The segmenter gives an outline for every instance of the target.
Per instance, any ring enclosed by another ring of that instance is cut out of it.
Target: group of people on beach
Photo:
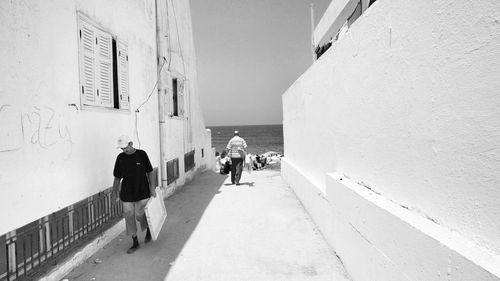
[[[261,154],[252,154],[250,153],[246,154],[243,170],[245,171],[251,172],[251,170],[259,170],[267,168],[275,164],[280,162],[282,155],[276,152],[268,152]],[[216,151],[216,165],[215,170],[221,174],[229,174],[231,165],[231,160],[228,156],[225,150],[220,153]]]
[[[216,151],[216,171],[222,174],[228,174],[234,170],[234,174],[238,177],[237,185],[241,176],[241,172],[244,170],[250,173],[253,170],[259,170],[280,162],[282,155],[276,152],[268,152],[261,154],[252,154],[245,151],[247,145],[245,140],[239,136],[239,132],[235,130],[234,136],[228,143],[226,147],[228,151],[224,150],[220,153]],[[242,160],[241,169],[238,167],[240,160]],[[232,176],[232,183],[235,183]]]

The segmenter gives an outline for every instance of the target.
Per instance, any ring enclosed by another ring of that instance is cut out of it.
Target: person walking
[[[231,183],[233,184],[240,185],[240,181],[243,168],[243,163],[245,160],[245,150],[247,147],[246,141],[239,136],[239,131],[234,131],[234,136],[230,139],[226,148],[228,150],[228,154],[231,159]]]
[[[136,220],[139,221],[142,231],[146,230],[144,242],[150,242],[152,238],[148,225],[144,209],[150,197],[156,197],[156,193],[154,185],[154,178],[153,169],[147,154],[144,150],[137,149],[133,147],[133,143],[128,136],[123,135],[118,138],[117,145],[123,151],[117,157],[115,162],[113,174],[114,175],[113,190],[113,196],[118,201],[117,194],[119,194],[119,198],[123,203],[123,213],[126,224],[126,233],[132,237],[133,243],[132,247],[127,250],[128,254],[134,253],[139,247],[139,243],[137,237],[137,229]]]

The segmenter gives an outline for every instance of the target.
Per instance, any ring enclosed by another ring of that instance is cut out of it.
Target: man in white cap
[[[151,236],[144,210],[146,204],[151,196],[156,197],[154,182],[153,168],[146,152],[142,150],[134,148],[133,143],[127,135],[121,135],[117,141],[118,146],[123,152],[117,156],[114,168],[113,197],[119,194],[119,198],[123,203],[123,212],[126,224],[126,229],[127,235],[131,235],[133,240],[133,246],[126,251],[130,254],[136,251],[139,247],[139,243],[137,237],[137,230],[136,219],[140,223],[142,231],[147,230],[144,241],[146,243],[151,241]]]
[[[234,131],[234,135],[232,139],[228,143],[226,149],[228,149],[228,154],[231,159],[231,183],[233,184],[240,185],[240,181],[243,168],[243,164],[245,160],[245,150],[247,147],[246,141],[239,136],[239,131]]]

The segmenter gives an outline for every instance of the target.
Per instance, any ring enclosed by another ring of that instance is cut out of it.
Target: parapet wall
[[[447,276],[453,276],[453,280],[498,280],[498,272],[493,273],[477,254],[467,255],[472,248],[496,261],[500,253],[500,206],[498,202],[500,193],[500,149],[500,118],[498,90],[500,86],[500,5],[497,1],[401,1],[379,0],[366,11],[337,42],[294,83],[283,96],[285,163],[282,168],[284,177],[297,193],[348,268],[355,269],[355,262],[362,262],[367,271],[371,268],[384,280],[446,280]],[[372,197],[358,195],[347,201],[348,186],[334,185],[329,173],[340,176],[389,202],[412,217],[418,217],[427,223],[409,224],[408,220],[372,202]],[[370,233],[391,234],[389,241],[370,238]],[[427,232],[430,225],[451,236],[432,235]],[[349,258],[349,253],[356,250],[364,252],[364,257]],[[369,276],[350,273],[357,280],[370,280]],[[381,263],[392,270],[375,270]],[[388,243],[396,243],[394,248],[384,247]],[[412,255],[412,260],[404,260],[405,255]],[[339,235],[347,240],[334,241]],[[391,240],[400,237],[405,240]]]

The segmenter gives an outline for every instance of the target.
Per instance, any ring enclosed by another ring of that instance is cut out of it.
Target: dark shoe
[[[144,243],[147,243],[151,241],[152,239],[152,238],[149,228],[148,228],[144,239]]]
[[[237,186],[241,185],[239,184],[241,183],[236,183]]]
[[[139,247],[139,243],[138,242],[137,237],[133,237],[133,243],[132,247],[127,250],[127,254],[131,254],[135,252]]]

